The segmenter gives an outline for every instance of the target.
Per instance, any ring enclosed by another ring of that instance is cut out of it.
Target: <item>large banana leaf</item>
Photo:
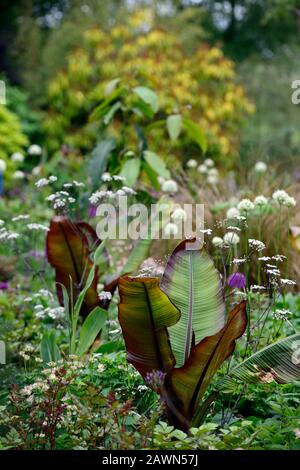
[[[229,313],[228,321],[224,328],[216,334],[205,338],[197,345],[192,347],[191,353],[189,358],[183,367],[179,368],[175,368],[170,372],[169,377],[174,396],[180,401],[179,410],[182,414],[183,420],[191,421],[193,416],[197,411],[199,403],[214,375],[225,360],[233,353],[235,346],[235,340],[242,336],[245,330],[247,322],[246,303],[243,301]]]
[[[61,285],[64,285],[68,292],[69,298],[71,298],[70,285],[70,277],[72,280],[72,287],[74,303],[85,284],[93,264],[90,255],[92,250],[95,246],[97,237],[92,228],[87,224],[81,223],[75,224],[68,218],[64,216],[57,216],[52,219],[49,231],[47,237],[47,253],[50,264],[55,268],[56,272],[57,294],[61,305],[63,305],[63,294]],[[82,313],[86,315],[100,304],[97,292],[98,269],[96,269],[94,279],[85,296]]]
[[[181,317],[179,322],[169,329],[170,338],[172,347],[176,360],[176,366],[180,367],[184,365],[189,356],[194,338],[196,345],[205,337],[213,335],[221,330],[225,323],[225,306],[221,295],[219,276],[210,257],[204,251],[187,249],[188,240],[185,240],[177,246],[169,259],[163,276],[161,282],[161,288],[178,308],[181,312]]]
[[[122,329],[127,351],[127,359],[129,363],[133,364],[143,377],[149,372],[156,370],[167,372],[171,370],[175,363],[175,359],[170,346],[167,328],[173,325],[179,320],[180,312],[172,303],[159,287],[159,278],[136,278],[122,277],[119,281],[119,291],[120,295],[119,312],[119,319]]]
[[[249,383],[266,383],[274,381],[278,383],[289,383],[295,381],[300,380],[300,332],[270,345],[259,351],[231,370],[229,377],[225,382],[225,387],[237,379]]]

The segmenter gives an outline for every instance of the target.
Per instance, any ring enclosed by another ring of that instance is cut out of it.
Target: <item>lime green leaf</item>
[[[145,160],[152,169],[153,170],[160,176],[167,179],[170,178],[170,173],[166,166],[165,162],[155,153],[151,151],[147,150],[143,152],[143,155]]]
[[[104,96],[107,97],[114,91],[116,87],[119,83],[120,82],[120,78],[117,78],[112,80],[107,83],[104,89]]]
[[[120,172],[120,176],[122,176],[126,179],[125,184],[131,187],[135,184],[138,178],[140,172],[141,164],[141,160],[137,158],[134,158],[127,160],[122,167],[121,171]]]
[[[55,331],[50,331],[52,332],[47,332],[43,335],[40,347],[41,357],[45,363],[58,361],[61,357],[60,351],[56,343],[56,338]]]
[[[167,129],[171,140],[173,141],[177,140],[177,139],[180,134],[182,127],[182,116],[177,114],[178,115],[172,115],[167,118]]]
[[[107,318],[107,311],[97,306],[87,317],[84,322],[81,328],[79,341],[76,352],[77,355],[80,356],[87,352],[95,340],[100,331],[103,327]]]
[[[146,103],[150,105],[154,113],[158,112],[159,107],[158,98],[155,92],[149,88],[140,86],[133,89],[134,92]]]

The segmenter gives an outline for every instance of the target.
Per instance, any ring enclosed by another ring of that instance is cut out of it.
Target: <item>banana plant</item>
[[[166,406],[168,418],[171,424],[185,431],[189,429],[191,425],[198,426],[207,412],[208,406],[214,399],[214,393],[207,396],[208,389],[215,375],[223,364],[234,352],[236,340],[244,334],[247,324],[246,302],[242,301],[226,314],[225,305],[220,287],[219,275],[210,258],[204,251],[188,249],[188,239],[178,245],[169,259],[162,278],[122,277],[119,281],[120,302],[119,307],[119,319],[122,329],[127,351],[127,360],[135,367],[150,386],[159,392]],[[215,385],[217,391],[228,388],[237,381],[262,383],[275,381],[279,383],[287,383],[300,379],[300,333],[268,346],[233,368],[223,380]]]

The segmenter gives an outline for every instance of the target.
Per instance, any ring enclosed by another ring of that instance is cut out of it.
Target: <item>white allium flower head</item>
[[[206,159],[204,162],[204,163],[206,166],[206,167],[210,168],[214,167],[215,164],[213,160],[211,159]]]
[[[288,207],[295,207],[296,205],[296,201],[293,197],[289,196],[287,192],[284,190],[278,190],[274,192],[272,196],[273,200],[280,205]]]
[[[176,236],[178,232],[178,228],[176,224],[174,223],[168,223],[164,228],[164,234],[168,237],[173,236],[171,235]]]
[[[202,174],[206,174],[208,170],[207,166],[204,164],[202,164],[198,166],[197,171]]]
[[[42,154],[42,149],[39,145],[35,144],[32,144],[28,149],[28,153],[33,156],[37,156]]]
[[[218,183],[218,179],[217,176],[213,175],[209,175],[207,178],[207,182],[211,185],[213,186],[217,184]]]
[[[240,241],[240,237],[234,232],[227,232],[224,236],[224,240],[225,244],[230,245],[237,245]]]
[[[262,161],[257,161],[259,162],[256,162],[254,169],[257,173],[265,173],[267,170],[267,165],[266,163]]]
[[[219,248],[223,246],[223,239],[221,237],[215,236],[214,238],[213,236],[212,243],[215,247]]]
[[[219,173],[217,169],[215,168],[210,168],[212,169],[208,169],[208,176],[213,176],[217,177]]]
[[[6,171],[7,166],[6,162],[2,159],[0,159],[0,172],[2,173]]]
[[[187,166],[189,168],[196,168],[197,166],[197,161],[194,159],[190,159],[189,161],[188,159]]]
[[[242,212],[249,212],[253,210],[255,206],[251,200],[246,198],[246,199],[241,200],[239,204],[238,205],[238,209]]]
[[[13,178],[16,179],[24,179],[25,175],[25,173],[24,172],[19,170],[20,171],[15,171],[13,174]]]
[[[37,166],[33,168],[32,173],[35,177],[36,176],[40,174],[41,170],[41,166]]]
[[[162,191],[166,192],[167,193],[176,193],[178,190],[178,186],[176,182],[177,181],[171,180],[166,180],[162,185]]]
[[[24,156],[23,154],[19,152],[16,152],[12,154],[11,157],[12,162],[21,163],[24,161]]]
[[[256,197],[254,201],[254,205],[257,207],[263,207],[268,205],[268,200],[265,196],[261,195],[260,195]]]
[[[187,214],[185,210],[181,208],[176,208],[178,209],[175,209],[172,215],[172,217],[175,222],[183,220],[184,222],[187,218]]]
[[[234,219],[240,216],[240,211],[236,208],[232,207],[234,208],[229,208],[227,211],[226,215],[227,219]]]

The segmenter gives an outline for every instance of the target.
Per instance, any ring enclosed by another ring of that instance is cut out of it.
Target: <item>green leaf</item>
[[[109,354],[122,350],[123,346],[122,342],[118,340],[114,341],[111,341],[103,344],[94,352],[96,353]]]
[[[181,415],[183,423],[185,419],[189,424],[196,413],[201,414],[201,409],[199,409],[200,401],[203,397],[214,375],[223,363],[234,351],[236,339],[243,335],[247,324],[246,303],[242,302],[229,313],[228,321],[224,328],[215,335],[206,337],[198,344],[192,347],[191,353],[186,363],[180,368],[174,368],[170,373],[171,385],[176,398],[180,403],[178,411]]]
[[[60,351],[56,343],[56,338],[55,331],[50,331],[52,332],[45,332],[42,338],[40,347],[41,357],[45,363],[58,361],[61,357]]]
[[[204,133],[203,132],[196,123],[188,119],[184,118],[183,121],[183,125],[189,135],[191,139],[195,141],[204,153],[207,151],[207,140]]]
[[[94,186],[98,186],[101,176],[105,171],[107,166],[108,160],[112,152],[115,148],[116,144],[115,140],[111,138],[105,139],[99,142],[94,149],[92,153],[88,167],[88,173],[92,180]]]
[[[107,311],[97,306],[87,317],[84,322],[81,328],[79,342],[77,348],[76,353],[79,357],[86,353],[91,346],[95,340],[100,331],[103,327],[107,318]]]
[[[300,380],[300,332],[274,343],[257,352],[240,364],[231,370],[229,376],[225,381],[225,386],[239,379],[245,383],[263,383],[276,382],[282,384]]]
[[[120,101],[116,101],[118,102],[114,103],[110,109],[105,115],[103,119],[104,124],[107,125],[110,123],[114,116],[116,112],[120,109],[121,109],[122,104]]]
[[[159,278],[136,278],[122,277],[119,281],[119,291],[120,295],[119,312],[119,319],[122,329],[127,351],[127,359],[129,363],[133,364],[144,378],[149,371],[158,370],[166,372],[173,368],[175,361],[170,345],[168,335],[167,328],[173,325],[179,320],[180,314],[179,310],[173,305],[167,296],[163,293],[159,287]]]
[[[121,170],[119,174],[126,179],[125,184],[130,187],[132,187],[136,182],[140,173],[141,164],[141,160],[137,158],[134,158],[127,160],[123,165]]]
[[[145,172],[149,179],[154,189],[158,191],[160,190],[160,183],[159,185],[157,174],[146,161],[143,160],[142,163],[142,168]]]
[[[172,115],[167,118],[167,128],[170,138],[172,141],[176,141],[180,134],[182,127],[182,116],[178,114],[176,115]]]
[[[134,93],[135,93],[146,103],[150,105],[154,113],[158,112],[159,107],[158,98],[155,92],[149,88],[140,86],[133,89]]]
[[[120,78],[115,78],[107,83],[104,89],[104,96],[107,97],[115,90],[117,85],[119,84],[120,80]]]
[[[168,169],[166,167],[166,163],[155,153],[151,151],[147,150],[143,151],[143,156],[145,160],[148,164],[158,175],[167,179],[170,178],[170,173]]]
[[[170,257],[166,266],[161,282],[161,288],[178,308],[181,312],[181,317],[179,322],[169,329],[170,338],[172,347],[176,360],[176,367],[180,367],[185,363],[189,356],[191,350],[193,337],[197,345],[203,338],[216,334],[225,325],[225,306],[222,297],[219,276],[210,257],[203,251],[192,249],[187,249],[188,239],[179,244]]]

